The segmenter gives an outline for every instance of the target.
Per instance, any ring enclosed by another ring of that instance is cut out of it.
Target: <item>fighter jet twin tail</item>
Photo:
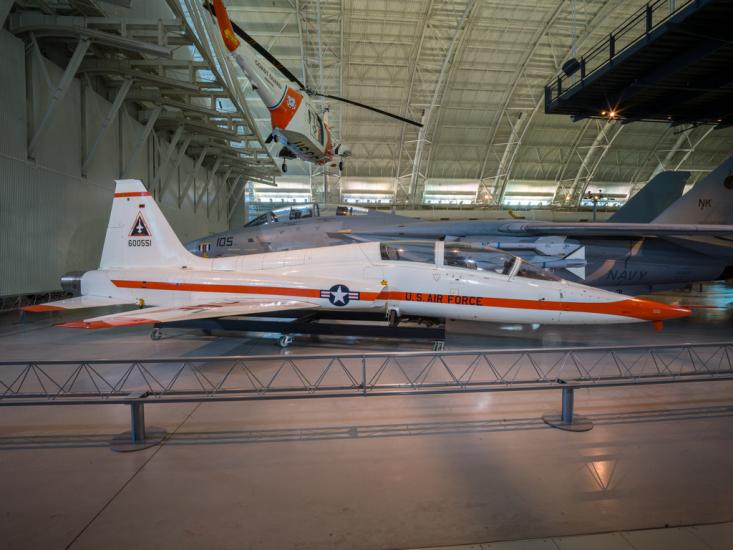
[[[689,309],[625,296],[564,280],[499,249],[438,241],[400,241],[370,242],[210,259],[195,256],[184,248],[148,191],[139,180],[119,180],[116,187],[99,269],[62,278],[63,286],[80,294],[72,298],[26,307],[25,311],[47,311],[89,308],[116,305],[133,305],[137,309],[66,323],[60,326],[95,329],[297,310],[385,311],[385,315],[431,318],[447,318],[493,322],[566,324],[606,324],[650,321],[658,325],[664,320],[691,315]]]

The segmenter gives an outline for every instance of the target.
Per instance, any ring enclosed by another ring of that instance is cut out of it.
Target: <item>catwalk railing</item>
[[[572,391],[581,388],[705,381],[716,379],[733,379],[733,342],[635,346],[469,350],[433,352],[368,353],[205,357],[158,359],[71,361],[0,361],[0,406],[38,405],[133,404],[133,426],[135,422],[135,408],[143,404],[221,401],[403,395],[563,389],[563,399],[563,418],[572,424]]]
[[[587,52],[581,56],[573,70],[568,73],[561,72],[545,88],[546,104],[548,105],[562,96],[565,92],[578,86],[582,86],[586,78],[602,67],[612,64],[618,56],[634,45],[647,38],[654,30],[684,9],[697,3],[693,0],[680,0],[673,2],[666,0],[654,0],[647,3],[634,13]]]

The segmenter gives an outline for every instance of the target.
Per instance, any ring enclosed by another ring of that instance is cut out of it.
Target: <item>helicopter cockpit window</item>
[[[380,251],[382,260],[395,261],[405,261],[435,264],[435,243],[427,241],[395,241],[393,242],[384,242],[380,243]]]

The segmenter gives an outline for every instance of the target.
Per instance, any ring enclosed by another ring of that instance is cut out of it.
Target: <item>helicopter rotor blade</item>
[[[331,99],[349,104],[361,108],[372,111],[387,117],[391,118],[410,124],[419,128],[423,128],[423,124],[401,116],[349,99],[337,96],[308,90],[309,94],[313,96]]]
[[[292,82],[296,83],[304,91],[312,96],[327,98],[346,103],[361,108],[375,112],[384,116],[398,120],[417,127],[422,128],[422,124],[407,118],[349,99],[333,95],[318,92],[308,88],[289,70],[275,57],[239,26],[231,20],[232,27],[235,33],[266,59],[286,77]],[[215,16],[215,11],[213,6],[208,0],[204,2],[204,6],[211,14]]]

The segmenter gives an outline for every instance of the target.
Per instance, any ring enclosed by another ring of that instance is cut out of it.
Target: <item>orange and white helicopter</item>
[[[309,89],[271,54],[242,29],[230,20],[222,0],[213,0],[213,5],[205,1],[205,6],[216,18],[225,46],[250,81],[253,88],[270,111],[272,130],[265,143],[270,143],[274,140],[283,147],[277,155],[283,159],[281,167],[283,172],[287,172],[287,159],[296,158],[319,165],[329,165],[343,171],[343,159],[350,155],[350,150],[342,144],[333,144],[331,130],[311,98],[320,97],[343,102],[387,116],[418,127],[423,127],[418,122],[351,100]]]

